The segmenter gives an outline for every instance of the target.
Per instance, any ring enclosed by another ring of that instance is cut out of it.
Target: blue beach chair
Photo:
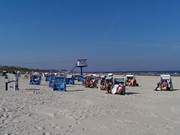
[[[64,77],[55,77],[54,83],[53,86],[53,90],[56,91],[66,91],[66,78]]]
[[[71,75],[67,75],[66,80],[66,84],[69,85],[74,85],[75,84],[75,80],[73,76]]]
[[[41,76],[39,75],[32,75],[30,78],[30,85],[40,85],[41,83]]]

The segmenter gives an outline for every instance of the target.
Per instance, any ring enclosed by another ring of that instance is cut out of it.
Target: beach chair
[[[111,93],[113,86],[113,76],[107,76],[105,80],[105,90],[108,92],[106,93]]]
[[[75,84],[75,80],[73,76],[74,75],[67,75],[66,78],[66,84],[69,85],[74,85]]]
[[[134,75],[126,75],[126,86],[133,87],[138,87],[139,85],[137,82],[137,81]]]
[[[66,91],[66,78],[64,77],[55,77],[53,86],[53,90],[56,91]]]
[[[173,85],[172,80],[170,75],[160,75],[160,80],[158,84],[157,85],[156,89],[154,90],[159,91],[157,90],[164,91],[173,91],[174,87],[173,89]]]
[[[7,71],[3,71],[2,73],[2,77],[3,75],[4,77],[7,76]]]
[[[52,88],[53,88],[55,79],[56,76],[52,75],[51,76],[50,75],[48,79],[49,81],[49,87]]]
[[[85,75],[85,80],[84,84],[86,88],[98,88],[98,79],[95,75],[91,74],[86,76]]]
[[[13,90],[18,91],[19,89],[19,84],[18,86],[19,82],[18,84],[19,80],[18,78],[20,77],[16,74],[17,75],[11,74],[9,74],[7,79],[5,79],[5,88],[6,92],[8,90]]]
[[[114,94],[118,94],[125,95],[126,91],[125,78],[123,77],[117,77],[113,79],[113,87],[111,93]]]
[[[30,78],[30,85],[40,85],[41,83],[41,75],[37,73],[35,73],[31,75]]]
[[[85,76],[79,75],[74,75],[74,80],[80,82],[84,83],[85,78],[83,77]]]
[[[102,75],[104,76],[101,76],[100,81],[100,90],[104,90],[102,91],[106,90],[106,76]]]

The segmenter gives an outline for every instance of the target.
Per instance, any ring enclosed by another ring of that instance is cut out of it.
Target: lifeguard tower
[[[81,74],[82,77],[83,75],[83,68],[88,67],[87,63],[87,59],[78,59],[76,65],[76,67],[80,68]]]

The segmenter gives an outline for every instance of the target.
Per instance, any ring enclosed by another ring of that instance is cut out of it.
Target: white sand
[[[68,92],[64,93],[51,91],[47,86],[41,86],[40,94],[33,94],[32,90],[21,90],[30,88],[27,80],[20,79],[20,91],[18,92],[4,90],[4,85],[2,77],[0,81],[0,135],[73,135],[148,135],[179,135],[180,129],[180,90],[178,90],[171,92],[154,92],[153,90],[156,86],[159,77],[138,77],[138,82],[143,86],[136,88],[127,88],[127,96],[113,95],[108,95],[104,92],[96,89],[86,89],[82,86],[74,86],[68,87]],[[180,78],[175,76],[173,79],[175,89],[180,89]]]

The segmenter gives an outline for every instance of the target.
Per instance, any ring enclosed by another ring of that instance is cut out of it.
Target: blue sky
[[[42,68],[54,68],[59,69],[64,68],[71,69],[74,63],[77,58],[87,58],[89,66],[88,70],[144,70],[179,70],[180,68],[180,12],[180,2],[177,0],[27,0],[29,1],[21,0],[0,0],[0,65],[15,65]]]

